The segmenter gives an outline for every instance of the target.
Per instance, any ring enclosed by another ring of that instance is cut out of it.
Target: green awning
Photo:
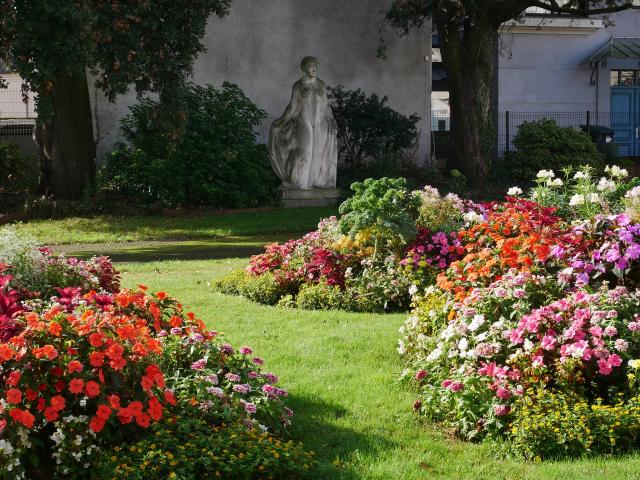
[[[621,59],[640,59],[640,37],[612,37],[582,63],[592,64],[592,65],[608,58]]]

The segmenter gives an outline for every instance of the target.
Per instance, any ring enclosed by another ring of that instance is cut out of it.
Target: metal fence
[[[32,136],[36,117],[34,95],[30,92],[24,95],[22,89],[22,82],[20,78],[14,75],[3,75],[2,78],[8,83],[8,88],[0,88],[0,140],[20,141],[19,138]]]
[[[513,141],[523,123],[538,121],[545,119],[553,120],[557,125],[587,132],[599,143],[599,149],[607,142],[606,136],[599,134],[607,129],[612,129],[611,145],[614,147],[609,150],[614,154],[623,157],[640,156],[640,114],[633,112],[597,112],[591,111],[569,112],[522,112],[507,111],[498,113],[497,117],[494,154],[501,159],[506,151],[515,149]],[[450,131],[451,119],[448,112],[439,112],[432,112],[432,147],[436,157],[446,159],[450,158]]]

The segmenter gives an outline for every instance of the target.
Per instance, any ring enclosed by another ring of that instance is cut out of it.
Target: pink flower
[[[250,347],[246,346],[244,346],[240,348],[239,351],[242,355],[248,355],[252,353],[253,353],[253,351]]]
[[[554,349],[556,341],[556,338],[552,336],[547,335],[543,337],[541,344],[542,348],[549,351]]]
[[[453,381],[448,387],[448,389],[454,392],[458,392],[462,390],[464,388],[464,384],[462,382],[458,381]]]
[[[494,405],[493,409],[496,416],[504,416],[510,413],[510,407],[507,405]]]
[[[498,390],[496,392],[496,396],[501,399],[506,400],[510,398],[511,396],[511,394],[509,390],[504,388],[498,388]]]
[[[617,330],[615,327],[611,326],[607,326],[604,330],[604,334],[607,336],[611,337],[616,335],[617,334]]]
[[[603,359],[599,359],[597,363],[599,368],[599,373],[603,375],[607,375],[611,374],[612,370],[612,368],[607,361]]]
[[[417,372],[416,373],[414,378],[417,380],[421,380],[425,378],[427,376],[427,372],[423,369],[422,369]]]

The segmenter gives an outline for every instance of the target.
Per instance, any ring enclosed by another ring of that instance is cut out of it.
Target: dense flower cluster
[[[37,466],[29,462],[34,455],[55,460],[55,475],[66,478],[89,478],[95,450],[114,444],[136,440],[152,425],[180,413],[214,422],[232,420],[249,428],[277,431],[289,425],[293,412],[282,404],[288,393],[278,386],[278,376],[261,371],[262,360],[247,345],[237,349],[224,342],[218,332],[207,330],[203,321],[164,292],[149,294],[143,285],[136,290],[119,289],[118,276],[107,258],[82,261],[53,256],[45,250],[36,253],[24,251],[22,255],[38,262],[43,258],[66,273],[86,271],[76,276],[70,274],[64,287],[46,286],[47,275],[30,277],[53,293],[49,298],[42,298],[28,285],[25,265],[2,264],[0,273],[0,467],[12,478],[30,478]],[[79,280],[77,285],[69,286],[70,279]]]
[[[521,198],[522,190],[514,187],[504,202],[491,204],[457,235],[465,254],[438,274],[437,285],[414,297],[414,311],[403,327],[399,351],[409,362],[405,375],[420,388],[414,408],[454,429],[461,436],[472,439],[492,436],[511,440],[511,449],[529,458],[611,451],[621,437],[633,440],[638,429],[636,368],[640,367],[640,296],[637,291],[640,250],[640,227],[629,208],[633,183],[625,183],[626,172],[618,167],[607,169],[607,176],[595,181],[589,168],[565,173],[564,181],[550,171],[540,171],[530,199]],[[581,410],[580,426],[570,427],[561,416],[551,414],[554,408]],[[590,431],[590,426],[600,424],[597,431]]]

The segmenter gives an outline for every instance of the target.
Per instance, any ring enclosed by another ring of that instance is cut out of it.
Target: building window
[[[640,86],[640,70],[611,70],[610,77],[610,86],[623,86],[625,87]]]

